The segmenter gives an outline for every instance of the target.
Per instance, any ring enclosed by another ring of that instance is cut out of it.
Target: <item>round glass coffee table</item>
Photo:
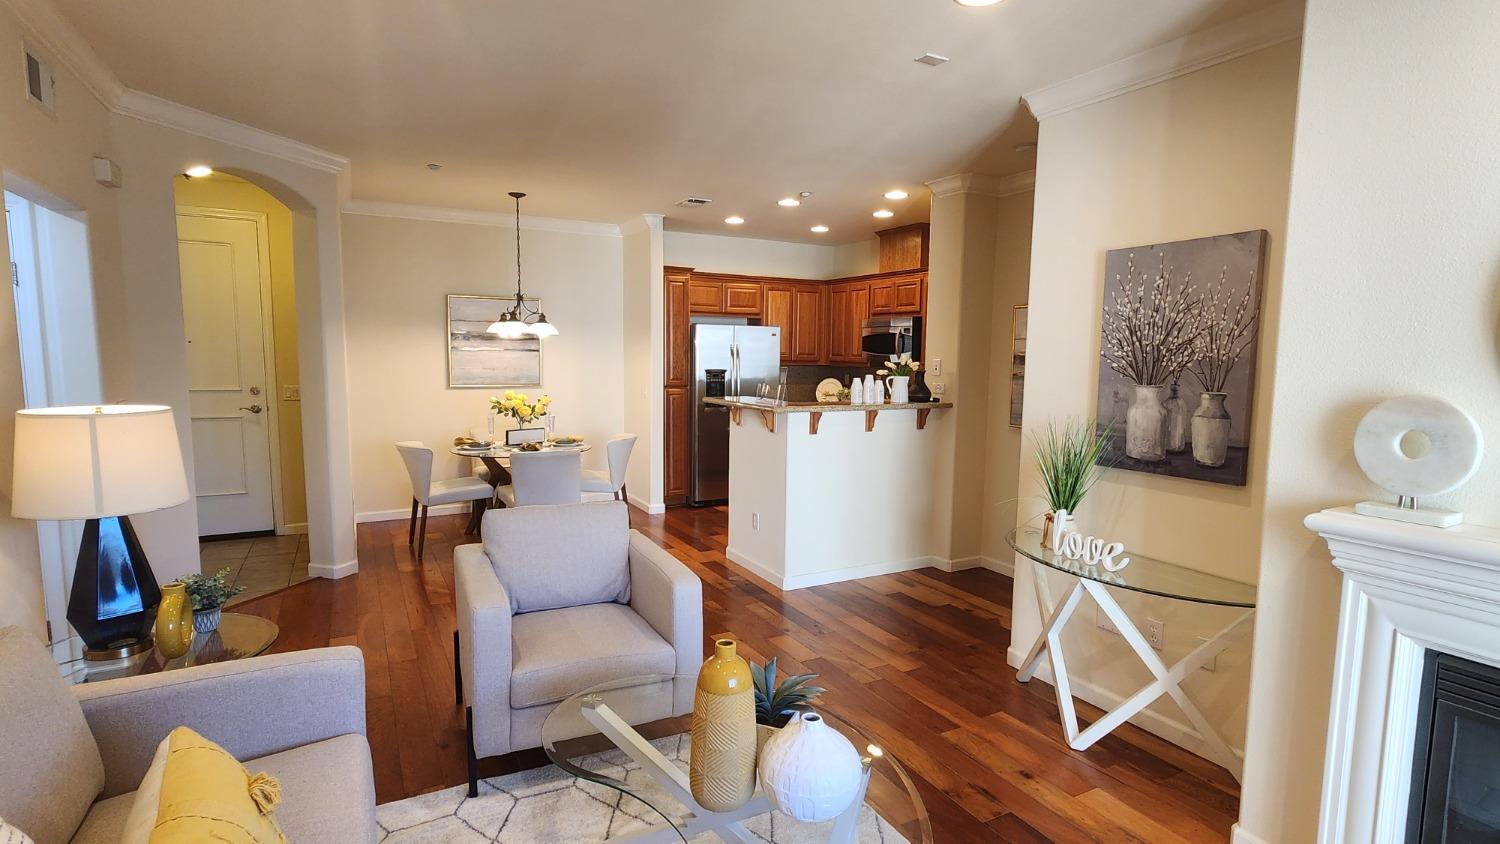
[[[560,702],[542,725],[542,745],[549,759],[566,773],[622,792],[619,810],[634,820],[613,826],[610,842],[661,844],[687,841],[708,831],[727,841],[825,841],[835,844],[874,841],[932,844],[930,820],[915,785],[896,759],[853,727],[819,708],[818,713],[858,748],[868,776],[860,800],[837,820],[806,824],[774,810],[758,789],[748,804],[732,812],[714,813],[701,808],[691,797],[688,775],[690,717],[697,678],[689,675],[644,675],[624,678],[583,691]]]
[[[208,634],[197,633],[188,653],[169,661],[155,648],[138,655],[110,661],[73,660],[63,664],[64,678],[72,683],[92,682],[107,679],[166,671],[257,656],[267,651],[279,635],[279,625],[259,616],[223,611],[218,629]]]

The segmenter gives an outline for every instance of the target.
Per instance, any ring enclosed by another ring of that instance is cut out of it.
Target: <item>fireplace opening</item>
[[[1441,842],[1448,844],[1494,844],[1500,841],[1500,669],[1429,649],[1426,655],[1414,746],[1412,787],[1406,839],[1409,844]]]

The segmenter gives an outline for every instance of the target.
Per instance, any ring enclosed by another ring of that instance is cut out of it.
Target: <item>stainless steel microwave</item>
[[[909,354],[914,358],[920,359],[922,339],[922,317],[886,317],[866,319],[862,324],[861,350],[872,365],[887,359],[892,355]]]

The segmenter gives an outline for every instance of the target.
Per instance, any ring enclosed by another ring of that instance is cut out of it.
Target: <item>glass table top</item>
[[[72,660],[61,665],[65,679],[72,683],[93,682],[101,680],[152,673],[257,656],[268,650],[279,635],[279,625],[259,616],[223,611],[218,630],[208,634],[196,633],[190,651],[177,659],[166,660],[156,648],[139,655],[111,661]]]
[[[1127,549],[1122,556],[1130,558],[1129,565],[1112,573],[1100,565],[1088,565],[1041,547],[1042,530],[1032,527],[1023,527],[1012,530],[1006,537],[1012,549],[1039,564],[1071,575],[1096,581],[1106,585],[1183,601],[1254,609],[1257,589],[1254,585],[1242,583],[1153,558]]]
[[[549,760],[571,775],[617,790],[631,800],[645,826],[669,822],[682,838],[689,810],[619,748],[602,730],[589,720],[587,711],[606,708],[634,727],[630,728],[686,774],[690,749],[691,715],[672,715],[692,708],[697,678],[691,675],[645,675],[629,677],[586,690],[563,700],[543,722],[542,743]],[[871,777],[864,804],[880,813],[863,812],[858,829],[873,829],[878,823],[884,841],[894,841],[892,830],[913,844],[933,844],[931,825],[920,793],[897,759],[859,731],[822,708],[816,708],[827,724],[844,734],[870,763]],[[773,821],[765,816],[744,821],[754,835],[758,823],[775,823],[778,839],[787,833],[790,824],[796,831],[791,840],[824,841],[833,822],[803,823],[777,812]],[[710,833],[702,840],[715,840]]]

